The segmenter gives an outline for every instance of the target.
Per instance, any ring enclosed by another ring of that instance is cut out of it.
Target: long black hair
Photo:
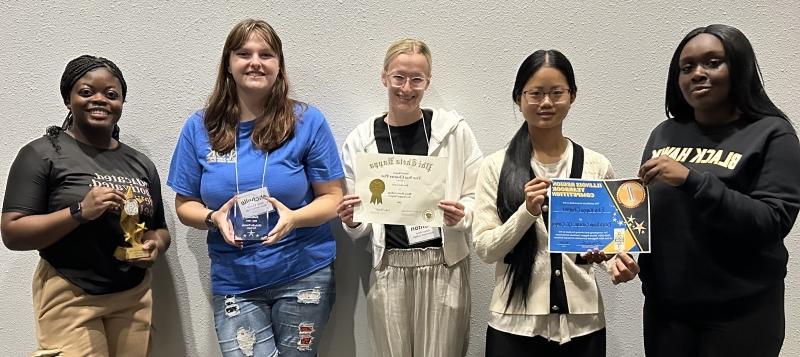
[[[752,45],[743,33],[735,27],[721,24],[713,24],[708,26],[697,28],[689,32],[677,46],[670,63],[666,88],[665,111],[667,118],[683,122],[695,120],[694,110],[683,96],[678,84],[678,78],[680,74],[680,55],[687,42],[696,36],[703,33],[713,35],[721,41],[725,52],[725,60],[728,65],[731,86],[728,99],[746,120],[756,121],[766,116],[776,116],[788,120],[787,116],[770,100],[765,91],[762,82],[762,77]]]
[[[127,84],[120,69],[111,61],[105,58],[86,55],[82,55],[72,60],[67,64],[62,76],[60,84],[60,91],[64,104],[69,104],[69,99],[71,91],[76,82],[88,72],[97,68],[103,67],[109,70],[120,82],[122,94],[122,100],[124,101],[127,91]],[[47,128],[46,134],[57,151],[60,150],[57,139],[61,131],[67,130],[72,126],[73,120],[73,116],[70,110],[66,116],[61,126],[51,126]],[[119,140],[119,128],[116,124],[112,133],[112,138]]]
[[[524,122],[512,138],[507,149],[499,178],[496,203],[499,217],[503,222],[507,221],[518,209],[525,202],[524,185],[534,177],[534,173],[531,167],[531,161],[533,150],[531,139],[529,134],[527,122]],[[510,306],[514,296],[521,295],[523,304],[527,304],[527,299],[535,256],[538,248],[535,225],[531,225],[513,249],[505,257],[504,262],[508,265],[506,275],[506,288],[510,288],[506,308]],[[519,67],[512,93],[512,99],[517,105],[521,105],[521,99],[523,88],[530,78],[542,67],[551,67],[560,71],[567,80],[571,95],[575,95],[577,88],[573,68],[568,59],[560,52],[556,50],[537,50],[526,58]]]

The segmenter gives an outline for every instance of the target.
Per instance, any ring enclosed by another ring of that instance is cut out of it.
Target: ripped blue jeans
[[[305,277],[278,287],[257,289],[240,295],[213,295],[215,327],[222,354],[226,357],[253,357],[294,356],[315,356],[323,330],[328,319],[335,297],[333,271],[330,265]]]

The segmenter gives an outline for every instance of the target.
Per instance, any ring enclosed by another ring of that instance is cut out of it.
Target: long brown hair
[[[231,53],[244,45],[251,36],[258,36],[268,44],[277,56],[279,61],[279,72],[269,95],[264,103],[262,116],[257,119],[251,138],[254,144],[263,150],[270,151],[280,146],[293,135],[296,117],[294,110],[295,104],[303,104],[288,97],[289,84],[286,72],[281,40],[271,26],[263,20],[246,19],[236,24],[227,36],[221,57],[216,82],[205,108],[204,123],[212,148],[219,153],[226,153],[233,149],[236,138],[240,112],[236,84],[229,70]]]

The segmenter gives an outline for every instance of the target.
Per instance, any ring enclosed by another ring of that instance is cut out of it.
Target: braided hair
[[[111,61],[105,58],[88,55],[82,55],[70,61],[63,72],[60,84],[60,91],[64,104],[68,104],[70,93],[76,82],[87,73],[97,68],[103,67],[109,70],[112,75],[118,79],[121,85],[122,96],[123,102],[127,92],[127,86],[121,70]],[[70,128],[73,122],[73,115],[70,110],[61,126],[51,126],[47,128],[46,135],[49,139],[57,151],[60,151],[60,147],[57,142],[57,138],[61,132]],[[112,138],[119,140],[119,127],[115,124],[112,134]]]

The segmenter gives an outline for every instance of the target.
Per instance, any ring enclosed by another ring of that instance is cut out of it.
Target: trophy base
[[[122,260],[131,260],[141,258],[149,257],[151,252],[138,247],[133,247],[129,248],[123,247],[118,247],[115,251],[114,255],[117,259]]]

